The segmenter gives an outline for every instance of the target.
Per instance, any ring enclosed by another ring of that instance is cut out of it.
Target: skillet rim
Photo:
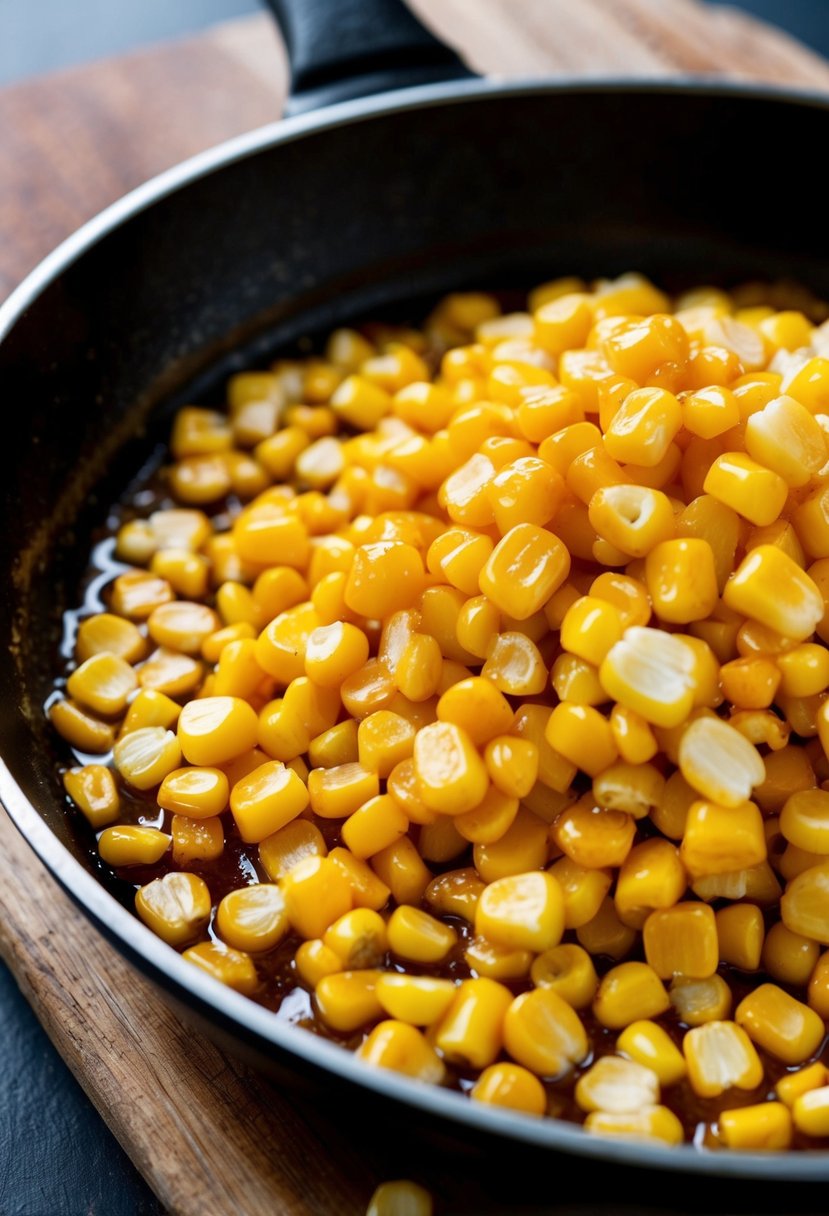
[[[425,1085],[386,1070],[366,1068],[352,1053],[287,1022],[197,970],[132,915],[70,854],[22,791],[0,757],[0,799],[19,833],[81,910],[115,947],[158,985],[207,1020],[238,1037],[241,1030],[260,1054],[269,1046],[384,1097],[483,1133],[503,1136],[523,1144],[623,1165],[733,1178],[806,1181],[829,1180],[829,1149],[782,1153],[701,1152],[692,1145],[661,1147],[642,1142],[589,1135],[579,1126],[556,1119],[538,1120],[474,1103],[459,1093]],[[713,98],[741,97],[829,111],[829,94],[774,85],[688,76],[646,80],[624,77],[569,77],[502,82],[475,79],[422,86],[338,103],[322,110],[276,121],[210,148],[151,178],[91,218],[42,260],[0,306],[0,343],[51,282],[109,233],[166,196],[241,159],[317,132],[396,113],[498,97],[553,93],[582,94],[698,95]]]

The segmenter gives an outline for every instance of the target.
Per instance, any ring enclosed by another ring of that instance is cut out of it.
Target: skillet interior
[[[497,87],[475,84],[416,91],[398,104],[354,103],[231,148],[217,172],[183,177],[183,188],[139,191],[154,205],[121,208],[128,216],[73,261],[69,258],[16,320],[6,308],[11,327],[0,349],[6,431],[0,485],[6,524],[0,536],[0,560],[8,573],[0,594],[0,674],[6,694],[0,703],[0,749],[20,790],[85,870],[95,872],[85,838],[73,835],[40,708],[49,686],[61,610],[74,599],[91,532],[148,454],[165,415],[210,367],[251,365],[258,351],[460,285],[522,287],[560,273],[612,274],[638,268],[671,289],[704,281],[728,284],[751,278],[792,278],[829,298],[824,204],[818,190],[794,190],[785,167],[809,165],[827,138],[827,102],[724,87],[632,86]],[[183,963],[165,985],[262,1062],[274,1059],[262,1018],[238,1016],[246,1002],[220,999],[200,982],[181,984]],[[709,1170],[797,1177],[829,1174],[824,1158],[700,1157],[656,1152],[654,1160]],[[165,966],[169,949],[109,917],[103,897],[75,891],[81,903],[145,967]],[[572,1140],[572,1130],[551,1125],[543,1134],[512,1126],[510,1135],[610,1155],[606,1144],[585,1148]],[[29,831],[42,855],[69,882],[46,833]],[[332,1066],[309,1035],[300,1055]],[[383,1078],[373,1088],[392,1093],[413,1089]],[[646,1160],[649,1153],[623,1145],[616,1157]]]

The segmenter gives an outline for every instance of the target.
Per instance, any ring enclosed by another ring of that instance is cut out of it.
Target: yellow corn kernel
[[[564,899],[560,885],[550,873],[530,872],[504,877],[490,883],[481,895],[476,907],[475,922],[476,933],[499,945],[538,952],[548,949],[558,944],[564,930]]]
[[[771,978],[781,983],[794,986],[806,986],[818,961],[820,950],[818,943],[799,934],[794,933],[781,922],[771,927],[765,938],[762,954],[762,966]]]
[[[155,690],[171,697],[183,697],[193,693],[202,682],[203,674],[203,667],[200,661],[174,651],[162,649],[157,650],[138,670],[138,680],[142,688]]]
[[[543,692],[547,686],[548,672],[538,647],[522,632],[506,631],[498,635],[492,643],[481,672],[482,676],[492,681],[496,688],[509,696],[532,696]]]
[[[822,862],[805,870],[789,882],[780,902],[781,917],[784,924],[793,932],[812,939],[825,945],[829,944],[829,863]]]
[[[696,800],[696,793],[688,784],[680,772],[676,770],[666,782],[660,803],[651,810],[650,816],[653,823],[662,834],[673,840],[680,840],[684,834],[690,807]]]
[[[257,639],[255,658],[261,668],[284,686],[305,673],[304,656],[311,633],[322,623],[312,603],[301,603],[280,613],[265,628]]]
[[[808,638],[824,615],[824,603],[818,587],[800,567],[780,549],[772,545],[761,545],[747,555],[725,588],[723,599],[727,606],[750,617],[768,628],[793,639]]]
[[[822,1019],[813,1009],[794,998],[774,984],[762,984],[742,1000],[735,1012],[735,1019],[745,1030],[754,1043],[789,1065],[802,1063],[815,1054],[825,1035],[825,1027]]]
[[[680,900],[686,888],[687,878],[676,847],[668,841],[660,838],[653,838],[636,845],[631,849],[618,874],[615,896],[615,907],[621,921],[632,928],[642,929],[652,912],[662,909],[669,909]]]
[[[355,908],[342,916],[330,925],[323,936],[323,943],[337,955],[344,969],[362,969],[378,967],[384,960],[386,948],[386,924],[376,911],[366,908]]]
[[[196,819],[177,814],[173,816],[170,830],[172,834],[172,856],[175,866],[184,867],[196,863],[216,860],[224,850],[225,839],[221,822],[218,818]]]
[[[793,1134],[792,1116],[787,1106],[773,1101],[731,1110],[722,1111],[718,1118],[719,1133],[726,1146],[731,1149],[773,1151],[784,1150],[790,1148]]]
[[[223,696],[204,698],[188,702],[184,707],[178,721],[178,738],[183,754],[189,763],[203,767],[224,764],[256,745],[258,721],[255,712],[248,703],[236,697]]]
[[[599,681],[597,668],[575,654],[563,653],[555,660],[551,672],[551,683],[559,699],[573,704],[598,706],[606,700],[606,695]]]
[[[643,962],[630,962],[617,965],[602,977],[593,1004],[593,1012],[600,1023],[612,1029],[621,1029],[635,1021],[655,1017],[666,1011],[670,1004],[668,994],[653,968]]]
[[[650,726],[640,715],[619,704],[613,706],[610,717],[610,727],[621,758],[626,764],[635,765],[644,764],[655,756],[659,748]]]
[[[666,780],[655,766],[646,764],[615,763],[593,779],[593,796],[597,805],[604,809],[625,811],[637,818],[643,818],[662,801]]]
[[[394,675],[398,690],[411,701],[418,703],[428,700],[436,693],[442,674],[442,658],[439,645],[436,639],[426,634],[416,633],[410,637],[398,661]]]
[[[513,823],[501,839],[490,844],[475,844],[473,852],[475,867],[485,882],[493,882],[498,879],[524,873],[542,866],[547,858],[547,825],[540,817],[521,807]]]
[[[770,710],[750,710],[733,712],[729,720],[729,724],[755,746],[764,744],[775,751],[784,748],[788,743],[792,729],[796,726],[797,732],[805,737],[814,736],[817,732],[816,714],[820,707],[821,700],[808,699],[804,700],[785,699],[784,709],[791,721],[784,721]],[[778,701],[784,700],[778,693]]]
[[[829,954],[824,953],[818,961],[811,976],[808,987],[808,1004],[825,1020],[829,1020]]]
[[[780,815],[780,830],[785,839],[801,849],[817,854],[829,854],[829,792],[822,789],[808,789],[794,793],[786,800]]]
[[[50,721],[61,736],[72,746],[83,752],[91,754],[104,754],[112,748],[115,737],[115,729],[111,724],[103,722],[89,714],[79,705],[68,699],[63,699],[52,704],[48,711]]]
[[[621,866],[630,852],[635,834],[635,820],[625,812],[606,810],[596,806],[591,795],[587,795],[561,813],[556,820],[551,830],[551,839],[572,861],[589,869]]]
[[[120,715],[126,710],[128,696],[135,691],[138,681],[133,668],[117,654],[98,652],[87,659],[70,675],[67,684],[67,691],[71,697],[94,713],[107,717]]]
[[[762,912],[757,906],[749,903],[736,903],[720,909],[715,913],[720,960],[744,971],[754,971],[759,969],[765,930]]]
[[[191,873],[171,872],[140,888],[135,897],[136,911],[141,920],[158,936],[172,946],[182,946],[199,937],[206,926],[211,912],[211,900],[209,890],[203,879]]]
[[[117,819],[120,809],[120,797],[111,770],[102,765],[88,765],[73,768],[64,773],[63,778],[64,787],[68,795],[79,808],[93,828],[97,830],[106,826]]]
[[[313,768],[329,768],[344,764],[358,762],[357,724],[353,719],[347,719],[309,740],[308,751],[309,762]]]
[[[418,904],[432,878],[432,873],[424,864],[415,846],[408,836],[403,837],[373,855],[370,865],[382,887],[384,896],[379,906],[384,906],[390,893],[398,904]],[[355,891],[355,903],[363,902]],[[378,889],[377,900],[381,896]]]
[[[387,779],[387,791],[403,809],[409,821],[423,825],[435,823],[438,814],[427,807],[421,799],[419,782],[415,768],[413,759],[407,759],[396,765]]]
[[[374,1066],[393,1070],[427,1083],[440,1084],[445,1077],[445,1067],[437,1054],[420,1031],[413,1026],[402,1021],[388,1020],[382,1022],[375,1027],[357,1050],[357,1057]]]
[[[720,670],[720,681],[723,693],[727,700],[740,709],[764,709],[771,705],[781,681],[781,672],[778,666],[769,659],[758,655],[733,660],[723,665]]]
[[[716,385],[711,385],[690,393],[682,400],[683,423],[687,431],[704,439],[711,439],[728,431],[740,423],[740,412],[738,400],[729,389]]]
[[[99,854],[105,863],[114,867],[120,867],[137,865],[148,866],[158,862],[170,846],[172,836],[151,827],[127,825],[106,828],[101,834],[98,841]]]
[[[550,710],[545,706],[530,703],[521,705],[516,713],[510,734],[534,744],[538,755],[537,780],[562,794],[569,789],[576,773],[576,765],[554,750],[546,738],[546,730],[550,717]]]
[[[485,748],[484,759],[490,779],[495,787],[508,798],[521,798],[530,793],[538,777],[538,748],[531,740],[513,737],[503,734],[490,739]]]
[[[157,577],[142,570],[131,570],[117,577],[113,584],[111,600],[112,611],[119,616],[139,620],[147,619],[155,608],[174,599],[173,590],[165,579]]]
[[[199,655],[204,641],[221,626],[215,611],[202,604],[180,600],[160,605],[150,614],[147,624],[149,635],[157,645],[195,656]]]
[[[503,1024],[504,1045],[508,1053],[520,1064],[539,1076],[559,1077],[569,1072],[587,1056],[589,1048],[586,1033],[577,1012],[553,988],[536,988],[512,1000],[506,1011]]]
[[[693,678],[695,663],[693,652],[683,641],[660,630],[642,627],[629,627],[622,639],[612,647],[600,668],[600,679],[609,697],[637,713],[647,721],[659,726],[672,727],[684,722],[690,713],[694,695]]]
[[[811,475],[818,473],[828,459],[824,433],[815,417],[794,398],[783,395],[772,400],[760,410],[750,415],[745,426],[745,443],[747,452],[759,463],[779,475],[790,486],[797,487],[807,484]]]
[[[487,494],[493,506],[495,524],[503,536],[516,524],[527,523],[540,526],[546,524],[553,518],[565,495],[564,479],[551,465],[535,456],[523,456],[502,466],[487,486]]]
[[[227,808],[229,795],[229,783],[225,773],[215,768],[184,768],[172,771],[163,780],[157,794],[158,805],[166,810],[194,818],[207,818],[218,815]]]
[[[297,426],[287,426],[257,443],[254,449],[254,457],[271,475],[276,481],[285,481],[292,475],[298,455],[310,444],[310,438],[304,430]]]
[[[476,746],[481,746],[497,735],[505,734],[512,725],[514,713],[509,703],[490,681],[479,677],[471,677],[457,683],[444,693],[438,702],[437,713],[439,721],[450,723],[463,729]]]
[[[414,976],[391,972],[380,974],[376,984],[376,994],[383,1009],[391,1018],[415,1026],[431,1026],[442,1018],[453,1001],[457,990],[452,981],[425,976]]]
[[[805,698],[824,692],[829,685],[829,652],[824,646],[813,643],[805,643],[777,657],[777,665],[782,677],[781,690],[786,697]]]
[[[574,1094],[577,1105],[584,1111],[601,1111],[619,1114],[637,1112],[644,1108],[657,1103],[660,1095],[660,1080],[656,1073],[649,1067],[632,1060],[617,1056],[607,1055],[599,1058],[578,1080]]]
[[[260,843],[301,814],[309,802],[308,790],[295,772],[280,761],[272,760],[261,765],[235,784],[230,793],[230,808],[242,840],[248,843]]]
[[[342,971],[322,976],[315,989],[315,1005],[321,1019],[333,1029],[343,1033],[350,1033],[382,1017],[383,1010],[376,996],[376,984],[379,973],[373,970]]]
[[[458,937],[454,930],[423,911],[413,907],[402,906],[395,909],[388,923],[388,939],[390,951],[402,958],[423,964],[443,962],[456,943]]]
[[[716,457],[708,471],[703,484],[703,491],[732,509],[755,525],[762,526],[773,523],[779,516],[785,502],[788,490],[786,482],[775,472],[765,467],[741,452],[728,452]]]
[[[814,1137],[824,1137],[829,1135],[829,1086],[824,1086],[820,1088],[812,1089],[796,1098],[793,1106],[792,1115],[795,1126],[799,1132]]]
[[[577,290],[546,299],[533,312],[533,331],[535,344],[552,355],[559,355],[567,350],[573,350],[584,346],[593,323],[593,302],[590,296]]]
[[[567,467],[563,470],[568,488],[573,496],[587,508],[598,490],[611,486],[630,484],[633,480],[609,454],[603,444],[598,444],[575,455]],[[543,444],[539,451],[553,465],[563,452],[551,450],[554,436]],[[560,510],[556,520],[558,528],[562,514]],[[589,509],[585,514],[589,524]]]
[[[436,913],[458,916],[472,923],[474,919],[476,904],[486,886],[474,868],[469,867],[444,873],[431,881],[427,887],[423,897]]]
[[[595,916],[585,925],[576,930],[576,935],[580,944],[591,956],[606,955],[616,960],[623,958],[631,949],[636,939],[636,933],[620,920],[611,897],[606,896]]]
[[[446,814],[460,814],[471,810],[481,802],[487,791],[489,781],[485,765],[466,731],[450,722],[436,722],[422,728],[417,734],[414,744],[414,763],[423,802],[431,809]]]
[[[358,752],[359,762],[366,771],[377,772],[380,778],[387,778],[396,765],[411,757],[416,733],[413,724],[398,714],[384,709],[367,716],[360,722],[358,730]]]
[[[412,605],[423,589],[424,567],[420,553],[411,545],[396,540],[360,545],[356,550],[345,588],[345,602],[348,608],[361,615],[374,618],[387,616]]]
[[[559,703],[551,713],[545,732],[546,740],[553,749],[590,776],[596,776],[616,760],[618,753],[609,722],[599,711],[590,706]]]
[[[433,1216],[434,1207],[431,1194],[421,1186],[409,1180],[398,1180],[384,1183],[377,1187],[372,1196],[366,1211],[366,1216]]]
[[[210,941],[200,943],[185,950],[182,955],[185,960],[197,966],[212,978],[241,993],[250,996],[260,984],[253,961],[245,952],[225,946],[223,943]]]
[[[578,1010],[586,1008],[593,1002],[598,985],[598,980],[592,960],[586,950],[576,944],[562,944],[545,951],[533,961],[530,971],[532,981],[536,988],[550,989],[573,1008]]]
[[[540,1116],[547,1112],[547,1098],[543,1087],[535,1075],[521,1066],[506,1062],[491,1065],[483,1071],[470,1091],[470,1099],[488,1104],[515,1110],[525,1114]]]
[[[718,595],[716,572],[713,551],[706,540],[697,538],[679,538],[664,541],[649,551],[645,563],[645,576],[654,611],[661,619],[673,623],[686,623],[707,618],[716,606]]]
[[[132,622],[110,613],[97,613],[80,621],[76,637],[75,650],[78,661],[82,663],[94,656],[103,653],[114,654],[128,663],[137,662],[143,655],[146,648],[146,642],[138,629]]]
[[[502,838],[516,817],[519,807],[519,800],[505,795],[496,787],[491,785],[481,803],[470,811],[456,817],[454,821],[456,828],[464,838],[475,844],[480,843],[485,844],[494,842]]]
[[[618,1037],[616,1045],[617,1050],[656,1075],[661,1086],[669,1086],[677,1083],[685,1077],[687,1070],[684,1057],[665,1030],[656,1023],[645,1019],[629,1024]]]
[[[731,1021],[712,1021],[688,1031],[683,1040],[683,1048],[688,1070],[688,1077],[692,1088],[699,1097],[706,1098],[716,1097],[733,1087],[745,1090],[755,1089],[763,1080],[763,1066],[750,1039],[742,1027]]]
[[[609,869],[587,868],[574,862],[569,856],[563,856],[550,867],[549,873],[560,886],[564,901],[564,927],[568,929],[576,929],[588,923],[597,913],[612,884],[612,875]]]
[[[682,1143],[685,1134],[681,1122],[669,1108],[661,1105],[654,1105],[637,1112],[627,1113],[616,1113],[601,1111],[594,1111],[587,1115],[584,1124],[585,1130],[591,1133],[606,1136],[620,1136],[642,1140],[655,1140],[673,1145]]]
[[[404,835],[408,827],[409,821],[397,802],[387,794],[381,794],[370,799],[352,813],[342,826],[341,832],[344,843],[354,856],[362,859],[370,857],[392,845]]]
[[[765,772],[762,760],[755,748],[742,735],[726,722],[715,717],[701,717],[691,723],[683,734],[679,746],[679,766],[687,782],[704,797],[727,807],[736,807],[747,801],[753,788],[764,780]]]
[[[613,605],[605,600],[588,595],[577,600],[566,611],[561,626],[561,644],[565,650],[583,659],[596,667],[601,663],[610,649],[623,635],[623,624],[619,613]]]
[[[680,851],[682,862],[693,879],[748,869],[763,862],[767,852],[762,819],[758,808],[749,801],[737,806],[725,807],[711,801],[698,801],[693,803],[689,811]]]
[[[220,901],[216,915],[216,928],[219,935],[230,947],[248,952],[259,952],[271,950],[283,939],[288,930],[288,920],[283,897],[279,887],[271,883],[260,883],[232,891]]]
[[[485,596],[475,595],[468,599],[459,612],[456,625],[456,636],[458,644],[467,652],[478,658],[485,658],[501,628],[501,616],[497,608]]]
[[[801,1095],[825,1086],[829,1077],[826,1066],[819,1061],[811,1065],[799,1069],[793,1073],[784,1074],[775,1086],[775,1090],[780,1100],[790,1109]]]
[[[644,557],[657,545],[670,539],[675,533],[674,515],[668,497],[660,491],[646,486],[619,484],[598,488],[590,499],[588,510],[590,523],[599,535],[624,554],[634,557]]]
[[[519,980],[524,978],[529,971],[533,955],[527,950],[494,943],[481,936],[474,936],[468,943],[464,954],[464,958],[473,976],[482,976],[497,980]]]
[[[287,915],[292,929],[304,939],[321,938],[328,926],[351,909],[353,901],[351,888],[345,876],[330,858],[305,855],[281,880]]]
[[[660,978],[668,979],[674,976],[703,979],[713,975],[719,962],[717,932],[714,912],[707,904],[689,902],[651,912],[644,924],[643,935],[645,954],[648,963]]]
[[[179,767],[181,760],[181,750],[175,734],[161,727],[147,727],[132,732],[119,739],[113,750],[113,759],[116,768],[125,781],[138,789],[147,790],[159,785],[167,775]]]
[[[466,1068],[483,1069],[492,1063],[500,1052],[503,1043],[504,1019],[512,1001],[512,995],[506,987],[496,981],[482,977],[461,982],[447,1011],[437,1024],[433,1033],[434,1044],[448,1062]]]
[[[607,452],[614,460],[650,468],[660,463],[682,424],[682,410],[676,396],[662,388],[640,388],[628,394],[613,418],[605,434],[604,445]]]
[[[495,548],[482,570],[479,581],[481,592],[503,612],[516,620],[525,620],[539,610],[568,576],[570,565],[570,553],[555,535],[530,523],[519,523],[509,530]]]
[[[328,858],[347,882],[351,891],[352,901],[355,908],[366,908],[377,911],[385,907],[389,899],[390,889],[365,861],[353,855],[348,849],[336,847],[328,854]]]
[[[288,712],[284,699],[277,699],[266,704],[262,709],[258,719],[257,740],[260,747],[271,759],[290,762],[306,752],[310,744],[310,730],[298,714]]]
[[[347,622],[338,621],[329,625],[319,626],[308,635],[305,653],[305,672],[316,683],[327,688],[338,688],[347,677],[362,668],[369,655],[368,640],[362,630]]]
[[[780,811],[789,797],[795,793],[814,789],[816,784],[815,773],[805,749],[801,747],[787,746],[764,757],[766,776],[764,782],[755,788],[755,799],[764,812]]]

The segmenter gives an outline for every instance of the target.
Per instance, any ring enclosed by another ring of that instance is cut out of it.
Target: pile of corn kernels
[[[582,1121],[589,1132],[743,1149],[819,1148],[829,1134],[829,1071],[822,1060],[829,1003],[829,719],[829,322],[706,287],[672,300],[639,275],[611,281],[555,280],[530,294],[527,311],[503,314],[496,298],[476,292],[445,297],[420,330],[378,325],[332,333],[322,354],[231,377],[226,411],[187,406],[176,416],[157,509],[120,525],[114,549],[123,566],[106,589],[104,610],[79,612],[72,669],[47,706],[52,723],[80,760],[62,776],[69,797],[95,829],[101,860],[137,885],[136,912],[151,929],[217,980],[259,1000],[280,959],[280,984],[307,993],[308,1023],[347,1044],[366,1062],[429,1083],[458,1085],[475,1101]]]

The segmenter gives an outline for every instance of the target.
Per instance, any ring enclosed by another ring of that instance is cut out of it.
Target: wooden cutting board
[[[312,1113],[189,1030],[68,901],[7,820],[0,813],[0,951],[58,1049],[162,1203],[182,1216],[360,1216],[376,1184],[388,1177],[413,1176],[433,1188],[448,1212],[525,1211],[551,1193],[542,1171],[518,1167],[508,1151],[496,1171],[477,1153],[462,1163],[437,1151],[415,1156],[397,1135],[360,1132],[346,1107],[321,1100]],[[53,246],[99,209],[151,175],[208,146],[278,117],[286,92],[285,58],[268,18],[254,17],[215,28],[197,37],[41,78],[0,91],[0,299]],[[738,12],[681,0],[416,0],[415,9],[477,69],[497,76],[706,73],[829,90],[829,64],[781,33]],[[667,1206],[686,1208],[676,1193]],[[582,1203],[597,1197],[584,1189]]]

